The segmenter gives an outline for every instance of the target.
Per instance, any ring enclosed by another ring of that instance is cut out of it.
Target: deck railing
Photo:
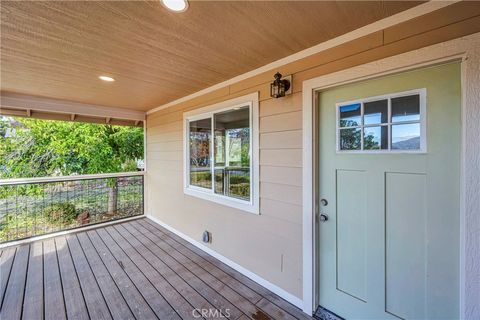
[[[55,177],[0,180],[0,243],[18,240],[51,233],[139,215],[143,215],[144,201],[144,172],[125,173]]]

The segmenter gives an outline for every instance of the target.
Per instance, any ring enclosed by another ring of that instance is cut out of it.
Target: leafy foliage
[[[143,158],[143,130],[138,128],[70,122],[51,121],[19,118],[15,120],[15,135],[11,137],[5,137],[7,124],[13,120],[0,120],[0,178],[20,178],[59,175],[109,173],[122,171],[126,169],[131,170],[135,159]]]

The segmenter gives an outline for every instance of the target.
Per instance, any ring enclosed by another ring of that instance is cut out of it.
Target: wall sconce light
[[[291,87],[291,76],[288,76],[287,79],[282,79],[282,75],[278,72],[274,75],[275,80],[270,84],[270,96],[273,98],[278,98],[283,97],[287,94],[290,93],[289,91]]]

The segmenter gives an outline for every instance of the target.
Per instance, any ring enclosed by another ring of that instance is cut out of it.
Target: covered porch
[[[480,107],[480,1],[204,1],[182,0],[128,1],[2,1],[0,116],[59,123],[128,127],[139,132],[142,148],[129,170],[123,161],[114,169],[51,171],[41,174],[5,175],[7,166],[0,162],[0,319],[329,319],[480,319],[480,244],[478,240],[480,197]],[[167,7],[168,1],[185,5],[179,11]],[[103,145],[92,143],[94,153],[106,153]],[[0,144],[8,139],[0,129]],[[138,145],[125,138],[126,145]],[[109,162],[107,155],[97,162]]]

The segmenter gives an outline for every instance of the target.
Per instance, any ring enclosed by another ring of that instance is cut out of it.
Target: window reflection
[[[215,193],[245,200],[250,200],[250,125],[249,106],[235,110],[231,110],[214,115],[215,147],[215,161],[214,165],[215,179],[215,185],[214,189]]]
[[[391,99],[392,109],[392,122],[415,121],[420,120],[420,95],[409,95],[411,96],[406,96],[394,98]]]
[[[364,125],[379,124],[388,122],[388,100],[382,100],[376,101],[368,102],[364,104]]]
[[[341,129],[340,132],[340,150],[360,150],[361,148],[361,129],[359,128],[354,128],[350,129]]]
[[[211,175],[210,156],[211,124],[211,118],[210,118],[189,122],[189,133],[190,155],[190,184],[199,187],[211,189],[212,179]]]
[[[376,126],[374,127],[366,127],[364,130],[364,150],[379,150],[388,149],[388,126]]]
[[[420,123],[414,123],[412,124],[406,124],[392,125],[392,141],[391,148],[397,150],[416,150],[420,149]]]

